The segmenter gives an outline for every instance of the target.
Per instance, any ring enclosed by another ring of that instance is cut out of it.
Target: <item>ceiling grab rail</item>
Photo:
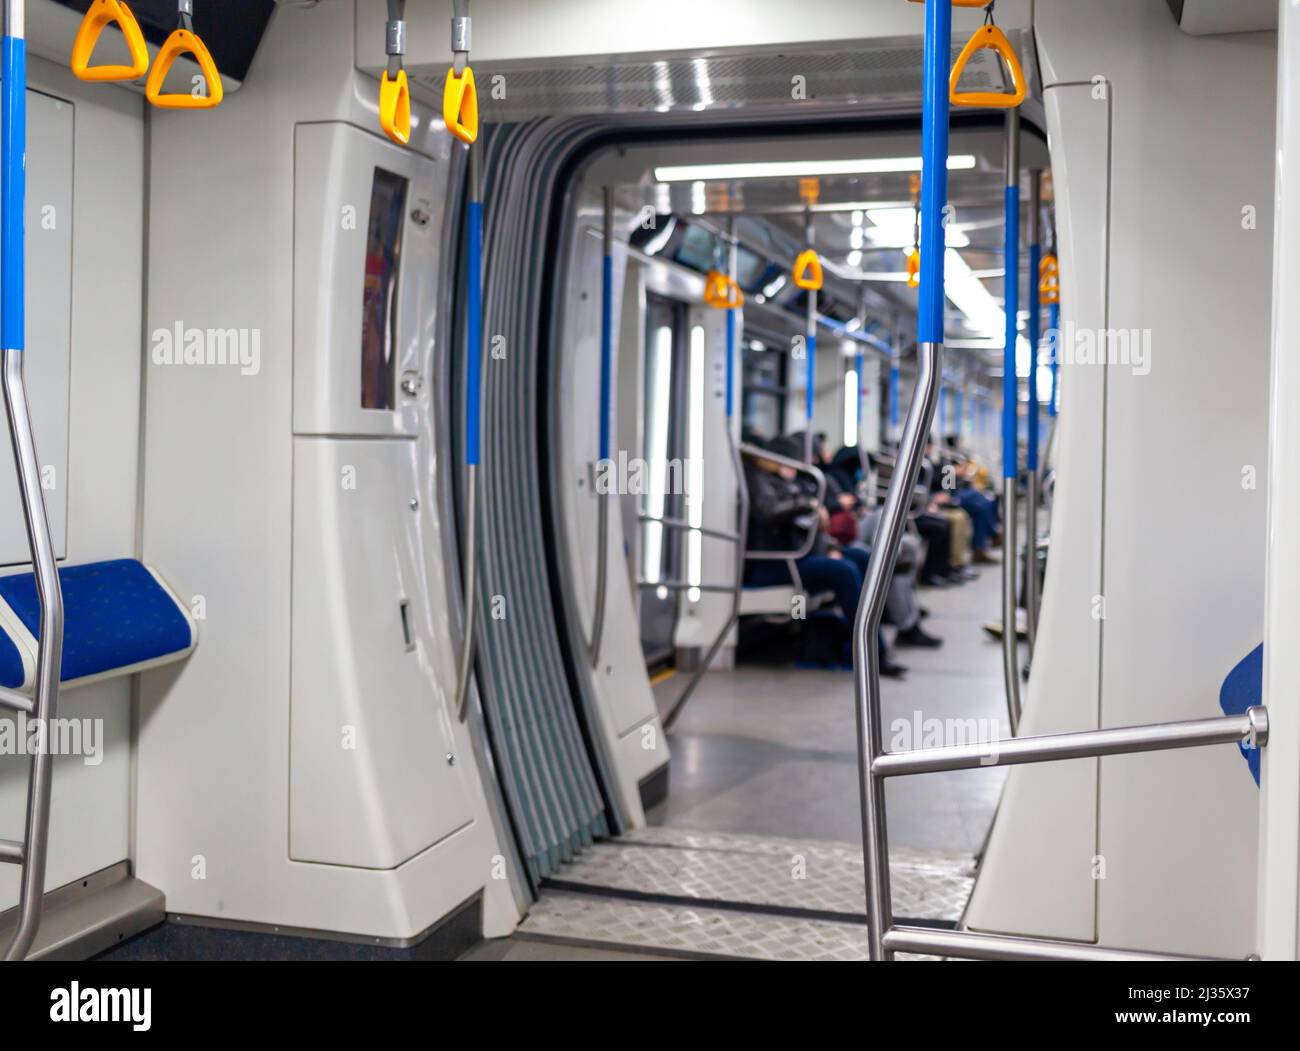
[[[407,36],[407,25],[405,19],[406,0],[388,0],[385,45],[388,62],[380,82],[379,115],[381,128],[389,139],[399,145],[409,144],[411,126],[411,108],[408,76],[404,68]]]
[[[467,156],[466,263],[466,332],[465,537],[462,577],[465,611],[454,711],[461,722],[465,719],[475,656],[478,601],[477,573],[478,561],[478,471],[481,449],[483,278],[484,229],[480,151],[474,147],[474,139],[466,140],[457,133],[448,119],[448,129],[465,143]],[[452,43],[455,64],[449,74],[449,82],[458,67],[468,73],[468,55],[470,40],[470,19],[468,15],[468,0],[457,0],[452,25]]]
[[[609,506],[616,489],[608,484],[612,471],[611,444],[612,378],[613,234],[614,209],[612,188],[605,186],[602,191],[602,284],[601,295],[598,459],[592,475],[592,490],[598,502],[596,591],[591,636],[588,645],[588,655],[593,669],[599,665],[607,607]],[[605,475],[605,492],[601,491],[601,473]]]
[[[62,593],[44,499],[24,377],[25,323],[25,252],[27,67],[23,0],[4,0],[5,25],[0,54],[0,285],[3,295],[0,307],[0,347],[3,351],[5,409],[17,469],[22,507],[40,604],[40,616],[34,703],[12,703],[9,693],[0,696],[0,703],[31,713],[38,726],[48,728],[57,711],[62,664],[63,614]],[[20,865],[18,918],[14,933],[2,952],[5,960],[25,960],[41,925],[48,847],[54,757],[47,741],[31,758],[23,841],[0,843],[0,861]]]
[[[726,281],[730,294],[725,301],[725,428],[728,448],[737,486],[737,521],[735,534],[731,537],[719,531],[686,526],[704,536],[733,541],[735,555],[735,588],[732,592],[732,607],[726,620],[702,659],[693,670],[686,686],[664,718],[662,724],[666,733],[670,731],[740,618],[745,560],[747,555],[747,528],[750,511],[750,499],[742,457],[735,432],[735,410],[736,362],[739,339],[738,327],[742,321],[740,310],[743,300],[737,279],[739,245],[735,233],[735,218],[728,222],[727,237],[729,242]]]
[[[156,55],[146,83],[146,97],[155,107],[167,109],[210,109],[219,106],[224,98],[224,87],[216,64],[203,40],[195,33],[193,25],[193,0],[177,0],[177,27],[166,39]],[[186,53],[191,54],[203,74],[206,86],[205,93],[187,92],[163,93],[167,76],[177,58]]]
[[[918,324],[918,376],[901,438],[897,466],[892,475],[872,546],[872,556],[856,618],[853,641],[854,672],[869,955],[874,960],[888,958],[882,939],[893,924],[883,780],[873,775],[872,766],[883,748],[879,655],[876,643],[886,599],[935,410],[941,376],[944,311],[944,251],[932,250],[921,253]],[[949,100],[947,91],[952,12],[950,0],[931,0],[926,7],[922,136],[921,245],[943,245],[943,212],[947,194]]]
[[[1040,408],[1038,398],[1038,357],[1041,334],[1041,306],[1038,286],[1035,278],[1040,264],[1041,246],[1041,170],[1030,170],[1030,198],[1028,268],[1028,323],[1029,365],[1027,413],[1027,494],[1025,518],[1026,529],[1025,582],[1027,637],[1030,662],[1035,652],[1040,601],[1040,583],[1037,564],[1038,552],[1038,516],[1041,496],[1039,443],[1040,439]]]
[[[1003,473],[1002,642],[1005,687],[1011,733],[1018,734],[1021,713],[1020,674],[1018,665],[1017,508],[1019,463],[1018,448],[1018,395],[1017,354],[1020,258],[1020,122],[1018,109],[1009,109],[1006,121],[1006,140],[1004,305],[1006,321],[1004,334],[1002,428]]]

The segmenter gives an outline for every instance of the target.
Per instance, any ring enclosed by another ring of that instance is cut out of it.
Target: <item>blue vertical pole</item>
[[[1041,248],[1037,236],[1038,223],[1036,216],[1031,219],[1031,226],[1034,236],[1029,248],[1028,263],[1029,280],[1028,299],[1029,310],[1028,325],[1029,359],[1027,441],[1027,470],[1032,473],[1039,469],[1039,445],[1038,358],[1039,344],[1041,337],[1041,309],[1037,276],[1041,253]],[[1033,196],[1036,209],[1038,195],[1034,192]]]
[[[864,387],[865,355],[859,351],[855,357],[854,371],[857,378],[855,395],[856,439],[855,446],[860,448],[862,444],[863,432],[862,402]]]
[[[1049,337],[1051,350],[1049,364],[1051,381],[1050,385],[1049,414],[1052,418],[1058,415],[1058,378],[1060,347],[1060,310],[1058,304],[1052,304],[1049,308]]]
[[[900,417],[900,373],[899,358],[901,351],[899,347],[895,347],[890,359],[889,388],[888,396],[889,402],[889,420],[891,441],[897,433]]]
[[[26,46],[21,27],[7,24],[0,54],[0,106],[3,110],[2,169],[0,173],[0,197],[3,201],[3,216],[0,222],[0,263],[3,267],[3,304],[0,308],[0,339],[4,350],[23,351],[25,347],[25,212],[26,186],[25,162],[26,142]]]
[[[939,437],[940,441],[943,441],[945,435],[947,424],[947,406],[949,398],[949,389],[946,384],[941,384],[940,389],[938,409]]]
[[[954,404],[955,432],[959,438],[962,437],[963,430],[964,404],[964,391],[959,387],[954,389]]]

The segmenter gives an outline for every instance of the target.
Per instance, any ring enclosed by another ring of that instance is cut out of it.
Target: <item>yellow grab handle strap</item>
[[[743,294],[737,282],[718,270],[711,270],[706,277],[704,300],[707,305],[721,309],[737,309],[744,304]]]
[[[406,71],[402,68],[393,80],[385,69],[380,86],[380,116],[381,126],[387,136],[397,144],[404,145],[409,142],[411,125],[411,110],[408,79]]]
[[[224,90],[220,75],[208,49],[198,35],[179,27],[168,37],[157,54],[146,85],[146,96],[154,106],[169,109],[210,109],[220,105],[224,97]],[[177,58],[184,53],[192,54],[204,75],[207,85],[207,95],[196,95],[192,93],[161,93],[165,80]]]
[[[70,62],[73,73],[83,81],[98,82],[135,80],[145,75],[149,67],[148,49],[138,22],[127,5],[119,0],[93,0],[82,21],[74,42]],[[111,23],[117,24],[125,39],[131,58],[131,65],[105,64],[91,67],[90,62],[104,29]]]
[[[920,283],[920,254],[919,249],[915,248],[908,252],[906,259],[907,288],[918,288]]]
[[[1039,270],[1039,295],[1041,303],[1047,305],[1059,304],[1060,298],[1059,265],[1056,255],[1048,254],[1041,260]]]
[[[454,68],[448,71],[444,89],[443,110],[444,121],[449,132],[468,146],[477,140],[479,129],[479,118],[476,88],[472,69],[467,66],[463,75],[457,78]]]
[[[821,290],[823,283],[823,272],[820,260],[815,250],[809,248],[799,255],[795,263],[793,274],[793,280],[797,287],[806,290]]]
[[[986,24],[977,30],[960,53],[950,75],[950,103],[955,106],[1000,108],[1007,109],[1018,107],[1025,100],[1027,89],[1024,74],[1014,50],[1005,34],[994,24]],[[969,60],[979,51],[986,49],[995,50],[1005,61],[1012,78],[1013,89],[1011,93],[978,91],[963,93],[958,91],[959,81]]]

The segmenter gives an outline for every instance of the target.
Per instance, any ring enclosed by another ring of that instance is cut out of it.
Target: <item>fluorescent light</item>
[[[945,292],[947,297],[966,317],[969,325],[977,334],[989,338],[997,337],[1005,333],[1006,317],[1004,310],[956,250],[948,248],[945,253]]]
[[[859,412],[859,394],[858,375],[855,370],[850,370],[845,374],[844,387],[844,429],[843,433],[844,445],[848,447],[856,446],[858,442]]]
[[[656,167],[655,176],[657,182],[710,181],[771,178],[785,178],[884,173],[917,172],[922,170],[922,157],[904,157],[846,160],[766,162],[748,162],[670,166]],[[968,170],[975,168],[976,160],[973,155],[949,155],[948,170]]]
[[[907,249],[912,247],[916,236],[915,211],[911,207],[869,208],[867,215],[873,225],[864,232],[874,246]],[[958,225],[949,223],[945,228],[945,240],[947,248],[960,248],[969,247],[970,238]]]
[[[703,326],[697,325],[692,328],[690,340],[689,375],[689,421],[688,428],[689,486],[686,498],[688,523],[693,527],[688,534],[688,602],[697,603],[701,600],[702,562],[702,535],[697,530],[703,526],[703,500],[704,496],[703,475],[704,454],[703,447],[705,403],[705,334]]]

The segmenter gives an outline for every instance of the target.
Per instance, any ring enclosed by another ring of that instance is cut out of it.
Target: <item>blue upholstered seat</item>
[[[132,671],[188,655],[196,641],[193,622],[172,594],[139,561],[126,559],[60,568],[65,613],[62,681],[68,682]],[[16,690],[27,686],[21,654],[26,651],[33,659],[41,612],[33,573],[0,576],[0,617],[0,685]],[[15,617],[26,630],[26,637],[11,624]]]

